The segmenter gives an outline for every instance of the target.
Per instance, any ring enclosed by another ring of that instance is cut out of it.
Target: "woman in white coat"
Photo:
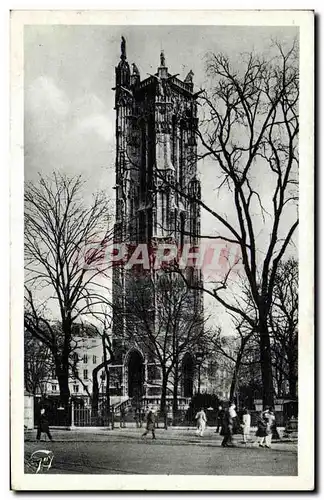
[[[246,444],[250,435],[251,420],[251,416],[246,408],[245,410],[244,408],[242,419],[242,424],[243,438],[243,442]]]
[[[202,437],[205,430],[206,426],[207,419],[206,414],[203,408],[196,414],[195,420],[196,418],[197,422],[197,434],[201,436]]]

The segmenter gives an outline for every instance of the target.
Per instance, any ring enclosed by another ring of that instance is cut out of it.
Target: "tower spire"
[[[121,40],[121,54],[120,59],[125,60],[127,59],[126,52],[126,41],[124,37],[122,35]]]
[[[161,67],[165,67],[165,58],[164,51],[165,50],[161,49],[160,58],[160,63]]]

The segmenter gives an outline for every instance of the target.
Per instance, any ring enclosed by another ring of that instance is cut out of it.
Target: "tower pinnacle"
[[[165,57],[163,49],[162,48],[160,55],[160,61],[161,67],[165,67]]]
[[[126,41],[124,37],[122,35],[121,40],[121,55],[120,57],[122,60],[126,60],[127,56],[126,58]]]

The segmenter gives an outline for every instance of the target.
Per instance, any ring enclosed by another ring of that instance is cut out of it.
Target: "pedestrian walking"
[[[195,418],[197,422],[197,428],[196,433],[202,437],[204,433],[206,427],[207,419],[206,414],[203,407],[201,410],[196,414]]]
[[[221,444],[222,447],[234,447],[233,438],[234,419],[238,416],[235,410],[235,405],[234,403],[230,403],[228,408],[225,410],[224,415],[222,426],[221,435],[223,435],[224,436],[223,440]]]
[[[223,420],[224,418],[224,411],[221,405],[220,407],[219,405],[217,415],[216,417],[217,421],[216,433],[219,433],[221,429]]]
[[[47,412],[45,408],[40,409],[40,413],[38,425],[36,440],[40,442],[41,434],[45,433],[52,442],[53,440],[50,431],[49,427],[48,420]]]
[[[271,448],[272,435],[275,424],[275,415],[272,407],[268,407],[263,413],[263,417],[266,423],[266,427],[265,446],[267,448]]]
[[[139,428],[140,426],[140,410],[136,409],[135,411],[135,415],[134,417],[136,425],[136,428]]]
[[[126,409],[122,407],[120,411],[120,426],[121,428],[125,428],[126,427],[126,423],[125,419],[126,415]]]
[[[246,408],[243,410],[242,421],[243,440],[244,441],[242,442],[246,444],[248,440],[250,435],[251,417],[251,416],[248,410]]]
[[[264,447],[265,438],[267,435],[267,423],[264,417],[263,413],[262,411],[259,415],[257,422],[257,428],[256,435],[257,439],[256,444],[259,444],[260,447]]]
[[[147,415],[146,431],[142,434],[142,437],[146,436],[149,433],[147,432],[152,432],[152,439],[156,439],[155,432],[155,415],[153,410],[150,410]]]

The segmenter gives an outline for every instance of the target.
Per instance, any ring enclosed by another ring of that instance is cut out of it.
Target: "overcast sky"
[[[170,74],[179,73],[182,79],[192,68],[197,89],[206,85],[204,56],[209,51],[224,52],[239,65],[242,52],[256,51],[271,56],[271,40],[275,39],[286,45],[291,43],[298,33],[297,29],[285,27],[191,26],[83,26],[45,25],[41,26],[25,26],[25,66],[24,70],[25,90],[25,180],[34,180],[38,172],[45,174],[59,169],[68,173],[83,174],[88,180],[89,194],[99,188],[107,190],[107,197],[113,198],[115,149],[114,138],[115,115],[114,108],[114,86],[115,66],[119,63],[121,34],[126,38],[128,62],[135,62],[140,71],[142,79],[158,68],[160,49],[164,49],[166,61]],[[227,211],[227,195],[216,199],[215,186],[215,172],[210,164],[201,165],[202,194],[205,201]],[[202,231],[211,234],[215,229],[215,220],[202,213]],[[270,195],[271,183],[266,183],[261,174],[259,185],[261,195],[265,198]]]

